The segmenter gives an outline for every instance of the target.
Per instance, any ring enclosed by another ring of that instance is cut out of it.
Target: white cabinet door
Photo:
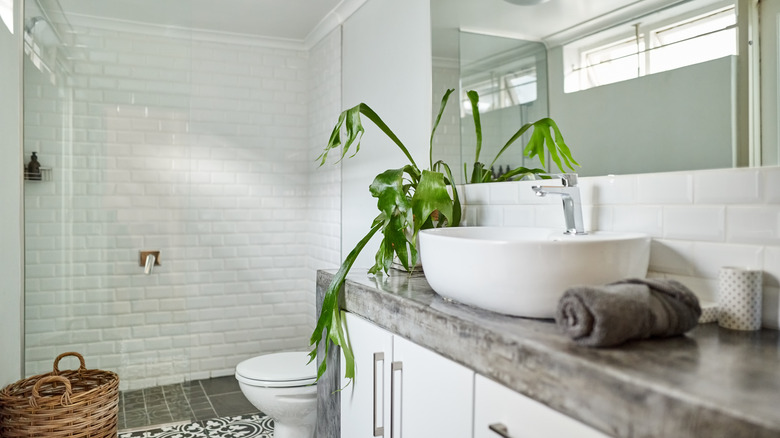
[[[390,365],[392,358],[393,338],[392,334],[357,316],[347,312],[346,319],[348,334],[355,358],[355,380],[341,392],[341,438],[390,437],[389,429],[390,407],[389,403]],[[344,386],[345,361],[342,353],[340,375]]]
[[[474,411],[474,438],[499,438],[503,437],[520,438],[557,438],[566,437],[589,438],[602,438],[606,435],[584,424],[489,379],[477,374],[475,378]]]
[[[459,438],[472,437],[473,391],[473,371],[396,335],[393,340],[392,385],[392,438],[432,438],[436,437]]]

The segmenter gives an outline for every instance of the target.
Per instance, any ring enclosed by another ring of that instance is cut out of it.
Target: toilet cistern
[[[562,186],[541,186],[535,185],[531,188],[537,196],[543,197],[549,194],[561,196],[563,207],[566,226],[564,234],[575,235],[582,235],[587,234],[584,229],[581,200],[579,188],[577,185],[577,174],[563,174],[554,176],[561,179]]]

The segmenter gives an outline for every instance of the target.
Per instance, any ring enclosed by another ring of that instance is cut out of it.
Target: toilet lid
[[[315,362],[306,364],[309,361],[308,352],[285,352],[263,355],[248,359],[238,364],[236,368],[236,374],[248,379],[259,381],[274,382],[289,382],[305,380],[315,380],[317,372]]]

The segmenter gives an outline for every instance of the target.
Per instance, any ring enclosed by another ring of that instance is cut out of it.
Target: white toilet
[[[258,356],[237,364],[235,376],[244,395],[254,406],[274,420],[274,438],[313,438],[315,429],[317,409],[316,363],[308,363],[308,352],[282,352]]]

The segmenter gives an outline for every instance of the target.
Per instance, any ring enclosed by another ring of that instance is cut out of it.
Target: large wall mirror
[[[751,151],[745,121],[751,102],[742,98],[747,75],[740,73],[739,40],[745,38],[739,27],[749,22],[743,12],[751,9],[732,0],[551,0],[527,7],[504,0],[477,2],[462,0],[431,0],[432,22],[434,107],[438,111],[440,96],[446,88],[458,88],[458,105],[449,104],[434,153],[451,163],[473,162],[473,125],[465,100],[465,90],[476,89],[484,99],[483,125],[485,160],[492,159],[490,148],[498,148],[523,123],[550,115],[558,124],[581,167],[577,172],[584,176],[724,168],[748,164],[748,156],[756,157],[750,164],[777,164],[775,146],[764,145],[763,161],[760,152]],[[523,165],[518,156],[508,156],[501,165]],[[777,89],[763,81],[762,88]]]

